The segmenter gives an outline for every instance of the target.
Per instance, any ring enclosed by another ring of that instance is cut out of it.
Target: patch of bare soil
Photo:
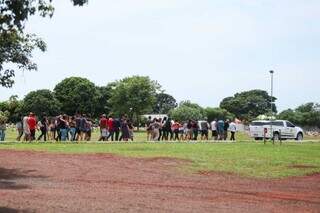
[[[320,212],[320,174],[277,180],[257,180],[250,178],[245,178],[230,174],[211,173],[203,171],[196,174],[186,174],[180,171],[178,167],[189,162],[175,159],[163,158],[144,159],[119,157],[108,154],[69,155],[65,154],[53,154],[41,152],[27,152],[0,150],[0,212],[119,212],[265,212]]]
[[[318,168],[316,166],[308,165],[301,165],[298,164],[290,166],[290,168],[305,169],[314,168]]]

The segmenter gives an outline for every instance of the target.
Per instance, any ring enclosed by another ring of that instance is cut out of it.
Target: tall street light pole
[[[271,105],[270,109],[271,121],[271,134],[273,143],[274,145],[274,137],[273,126],[272,121],[273,123],[273,77],[274,71],[272,70],[269,71],[271,75],[271,102],[270,100]]]

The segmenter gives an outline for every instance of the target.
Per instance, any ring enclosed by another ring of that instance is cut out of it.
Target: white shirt
[[[23,119],[23,128],[25,133],[30,134],[30,131],[28,123],[28,118],[26,115]]]
[[[233,122],[231,122],[229,128],[230,131],[232,132],[236,132],[236,124]]]
[[[216,131],[217,129],[216,125],[216,121],[212,121],[211,124],[211,129],[212,131]]]

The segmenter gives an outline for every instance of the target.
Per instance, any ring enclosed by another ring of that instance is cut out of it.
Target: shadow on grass
[[[36,175],[29,174],[36,171],[37,170],[27,170],[11,169],[1,168],[0,166],[0,189],[13,190],[18,190],[32,188],[25,184],[17,184],[15,180],[29,178],[47,178],[46,176]],[[0,211],[1,213],[1,208]]]

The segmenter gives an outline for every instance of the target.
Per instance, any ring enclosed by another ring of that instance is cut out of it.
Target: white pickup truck
[[[264,138],[268,139],[272,139],[272,134],[275,140],[284,139],[292,139],[299,140],[299,141],[303,140],[304,134],[304,133],[303,129],[294,125],[290,122],[285,120],[278,120],[270,121],[264,120],[261,120],[257,121],[253,121],[249,126],[249,128],[250,136],[256,140],[260,140]]]

